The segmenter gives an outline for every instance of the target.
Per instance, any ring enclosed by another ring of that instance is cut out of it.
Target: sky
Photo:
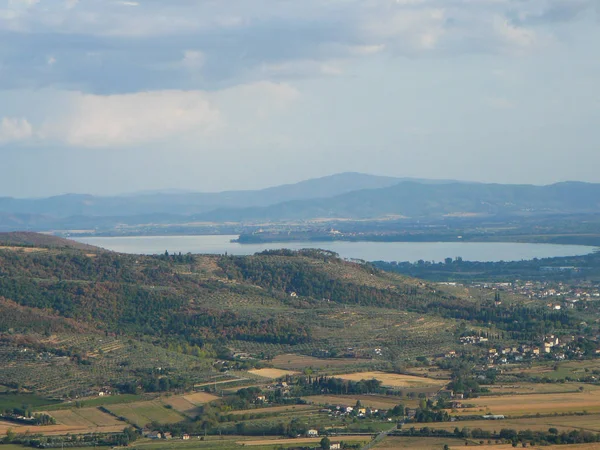
[[[395,176],[452,179],[492,182],[545,184],[565,180],[600,181],[600,0],[0,0],[0,196],[37,197],[73,192],[106,195],[145,190],[176,189],[207,191],[259,188],[347,171]]]

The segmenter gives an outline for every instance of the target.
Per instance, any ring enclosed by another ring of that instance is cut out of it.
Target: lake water
[[[353,258],[371,261],[379,260],[388,261],[414,261],[422,260],[439,262],[448,257],[461,257],[465,260],[474,261],[503,261],[525,260],[537,258],[583,255],[593,252],[596,247],[573,245],[511,243],[484,243],[430,242],[426,243],[404,242],[383,243],[379,242],[308,242],[253,244],[241,244],[230,242],[238,236],[220,235],[218,236],[151,236],[129,237],[96,237],[76,238],[75,240],[117,252],[139,254],[161,254],[166,250],[172,253],[222,254],[247,255],[270,249],[289,248],[287,249],[319,248],[334,251],[344,258]]]

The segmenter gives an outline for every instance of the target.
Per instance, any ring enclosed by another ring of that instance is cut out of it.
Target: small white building
[[[307,437],[318,437],[319,435],[318,430],[314,429],[309,429],[306,434],[307,434]]]

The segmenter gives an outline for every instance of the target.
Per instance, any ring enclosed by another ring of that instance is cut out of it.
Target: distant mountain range
[[[343,173],[326,177],[260,190],[211,193],[166,192],[144,193],[107,197],[73,194],[37,199],[0,198],[0,230],[52,230],[82,228],[109,228],[120,224],[135,225],[155,223],[172,224],[195,222],[270,222],[319,219],[374,219],[388,217],[427,218],[528,215],[600,213],[600,184],[565,182],[546,186],[469,183],[447,180],[429,180],[386,177],[355,173]]]

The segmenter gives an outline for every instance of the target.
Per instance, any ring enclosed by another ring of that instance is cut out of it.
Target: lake
[[[118,252],[137,254],[158,254],[166,252],[175,253],[219,254],[248,255],[270,249],[289,248],[287,249],[319,248],[334,251],[344,258],[353,258],[371,261],[379,260],[388,261],[414,261],[422,260],[439,262],[448,257],[461,257],[465,260],[474,261],[511,261],[538,258],[583,255],[593,252],[596,247],[572,245],[513,243],[433,242],[422,243],[412,242],[321,242],[270,243],[266,244],[242,244],[230,242],[238,237],[233,235],[209,236],[150,236],[128,237],[82,237],[74,240]]]

